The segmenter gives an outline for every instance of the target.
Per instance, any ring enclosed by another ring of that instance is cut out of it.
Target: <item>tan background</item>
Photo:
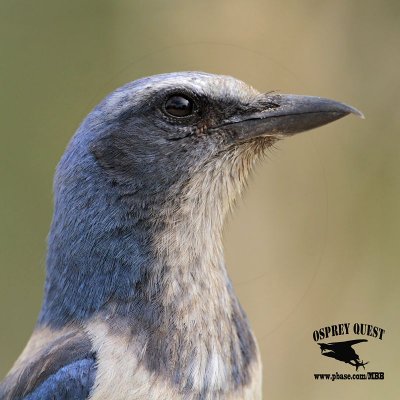
[[[51,182],[55,166],[68,140],[84,116],[107,93],[123,83],[150,74],[179,70],[199,70],[233,75],[264,91],[272,90],[324,96],[347,102],[361,109],[368,117],[365,121],[350,117],[318,130],[281,142],[259,167],[251,180],[249,188],[226,228],[226,253],[231,277],[258,337],[264,363],[264,394],[267,399],[399,399],[400,321],[399,323],[400,195],[399,161],[400,143],[400,1],[348,1],[102,1],[2,0],[0,4],[0,136],[1,184],[0,271],[0,377],[5,374],[29,337],[40,306],[44,275],[45,240],[52,212]],[[361,358],[370,362],[366,371],[385,371],[385,381],[337,382],[315,382],[314,372],[355,372],[353,367],[322,356],[312,338],[314,329],[337,322],[367,322],[387,329],[383,342],[373,339],[356,347]]]

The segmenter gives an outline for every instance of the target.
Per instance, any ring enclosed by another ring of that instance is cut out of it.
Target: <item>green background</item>
[[[400,321],[399,267],[400,253],[400,89],[400,1],[348,1],[107,1],[1,0],[0,5],[0,171],[1,177],[0,276],[0,377],[4,376],[30,336],[40,305],[44,278],[45,240],[52,215],[52,178],[56,164],[71,136],[90,109],[110,91],[128,81],[151,74],[180,70],[197,70],[232,75],[264,91],[272,90],[329,97],[349,103],[361,109],[367,117],[364,121],[352,116],[320,129],[280,142],[257,169],[246,193],[226,227],[225,246],[230,275],[258,338],[264,365],[264,396],[270,399],[399,399]],[[385,381],[315,382],[312,374],[322,372],[354,373],[354,367],[322,356],[312,338],[313,331],[327,325],[343,322],[365,322],[387,329],[383,341],[369,338],[369,342],[356,346],[361,358],[370,362],[366,371],[385,371]]]

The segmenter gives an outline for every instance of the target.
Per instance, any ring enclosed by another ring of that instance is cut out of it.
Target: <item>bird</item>
[[[369,341],[366,339],[357,339],[348,341],[325,343],[318,343],[319,347],[320,345],[321,354],[325,356],[330,357],[349,364],[355,367],[357,372],[361,365],[365,370],[365,367],[369,362],[360,361],[360,359],[358,355],[352,347],[353,345],[364,342]]]
[[[284,94],[275,92],[262,93],[234,77],[201,72],[189,71],[160,74],[135,80],[110,93],[86,117],[71,140],[57,167],[54,182],[54,212],[48,239],[44,295],[39,317],[29,342],[0,386],[0,399],[5,400],[89,399],[130,400],[146,399],[225,400],[253,400],[262,398],[262,369],[259,349],[248,319],[235,293],[225,265],[222,242],[222,230],[225,218],[233,207],[257,161],[280,140],[336,120],[350,114],[362,116],[361,112],[346,104],[320,97]]]

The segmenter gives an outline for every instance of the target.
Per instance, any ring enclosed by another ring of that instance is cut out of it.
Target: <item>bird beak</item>
[[[307,96],[284,94],[277,94],[275,95],[266,95],[263,100],[264,106],[255,112],[243,115],[237,115],[221,124],[218,128],[228,129],[234,136],[236,140],[247,139],[257,137],[272,137],[280,139],[327,124],[343,117],[349,114],[354,114],[364,119],[363,114],[355,108],[345,104],[329,99],[311,96]]]

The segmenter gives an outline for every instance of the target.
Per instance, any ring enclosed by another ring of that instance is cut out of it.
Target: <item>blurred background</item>
[[[0,163],[1,184],[0,265],[0,378],[4,376],[23,348],[33,328],[40,306],[44,279],[45,241],[52,214],[52,178],[55,167],[69,139],[84,117],[106,94],[124,83],[146,75],[181,70],[198,70],[235,76],[262,91],[277,90],[283,92],[324,96],[349,103],[365,112],[366,121],[351,116],[315,131],[299,135],[280,143],[257,168],[248,189],[226,227],[225,246],[230,275],[258,338],[264,365],[264,397],[268,399],[399,399],[400,311],[400,169],[399,165],[400,143],[400,2],[363,0],[343,1],[152,1],[129,0],[103,1],[1,0],[0,5]],[[364,361],[370,361],[366,371],[384,371],[385,381],[314,381],[314,373],[354,373],[354,367],[320,355],[319,348],[312,338],[313,331],[327,325],[345,322],[369,323],[387,329],[383,340],[371,339],[355,349]]]

